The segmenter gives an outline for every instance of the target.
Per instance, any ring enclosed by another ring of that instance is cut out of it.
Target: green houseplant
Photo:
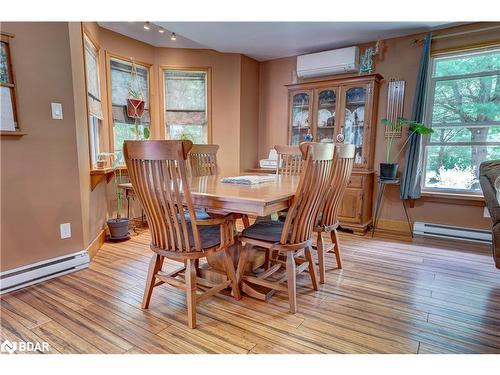
[[[145,106],[145,102],[143,93],[141,85],[141,81],[138,74],[136,65],[135,60],[131,57],[132,64],[130,74],[130,79],[128,85],[127,112],[128,116],[137,120],[141,119],[144,113]]]
[[[137,119],[141,119],[144,113],[145,107],[145,103],[142,92],[137,90],[133,90],[132,88],[129,88],[128,96],[127,101],[127,115],[131,118]]]
[[[424,135],[433,133],[432,129],[425,126],[424,124],[401,117],[400,117],[394,122],[393,122],[385,118],[381,120],[387,129],[389,134],[401,132],[404,127],[408,127],[408,135],[404,143],[399,148],[395,147],[394,137],[390,136],[387,142],[386,158],[386,163],[380,163],[380,178],[386,180],[396,180],[399,165],[396,161],[407,145],[410,139],[417,134]]]
[[[123,206],[123,191],[119,186],[122,182],[122,171],[119,164],[120,160],[115,154],[111,154],[114,156],[113,167],[115,192],[117,200],[117,207],[116,216],[107,220],[107,224],[109,229],[110,234],[109,239],[112,240],[124,240],[129,238],[128,232],[129,222],[129,218],[121,217],[121,213]]]

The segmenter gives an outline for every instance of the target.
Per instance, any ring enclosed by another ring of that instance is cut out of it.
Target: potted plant
[[[141,82],[138,75],[136,65],[134,60],[132,58],[132,64],[129,83],[128,84],[127,113],[128,117],[133,118],[137,120],[141,119],[144,113],[145,105],[144,97],[141,85]]]
[[[393,150],[394,142],[394,137],[389,137],[387,145],[386,158],[386,163],[380,163],[380,178],[384,180],[396,180],[399,165],[396,161],[401,153],[405,148],[411,138],[416,134],[424,135],[433,133],[432,129],[425,126],[424,124],[401,117],[400,117],[394,122],[393,122],[385,118],[380,121],[389,129],[389,133],[401,131],[403,127],[408,126],[408,136],[406,140],[399,149]],[[393,156],[393,151],[398,151],[396,152]]]
[[[100,169],[104,169],[106,165],[106,161],[105,157],[101,154],[99,154],[98,159],[96,162],[96,168]]]
[[[134,90],[129,87],[129,91],[127,101],[127,113],[128,117],[136,119],[141,119],[144,113],[145,106],[145,102],[141,91]]]
[[[98,154],[98,159],[96,163],[96,168],[100,169],[104,169],[108,164],[108,161],[110,157],[114,156],[114,153],[111,153],[103,152]]]
[[[116,217],[108,219],[107,222],[110,234],[109,239],[112,240],[124,240],[129,238],[128,232],[129,222],[129,218],[122,218],[121,214],[123,202],[123,191],[119,186],[122,182],[122,173],[119,167],[119,162],[120,158],[115,157],[113,164],[114,181],[116,197],[117,197],[117,206]]]

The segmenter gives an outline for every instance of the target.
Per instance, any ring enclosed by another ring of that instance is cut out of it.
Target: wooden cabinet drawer
[[[348,185],[348,188],[362,188],[363,186],[363,176],[361,175],[351,175]]]
[[[339,216],[340,221],[355,223],[361,222],[362,211],[363,207],[363,190],[357,189],[352,189],[348,188],[345,193],[342,201],[340,209]]]

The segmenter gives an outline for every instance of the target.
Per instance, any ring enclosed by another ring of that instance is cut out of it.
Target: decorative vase
[[[101,169],[105,168],[106,164],[106,160],[98,160],[96,163],[96,168]]]
[[[397,173],[399,165],[398,163],[380,163],[380,179],[385,180],[396,180],[397,176]]]
[[[127,113],[128,117],[133,118],[139,119],[143,117],[145,106],[145,101],[140,99],[128,98],[127,101]]]
[[[304,141],[307,142],[311,142],[313,141],[313,137],[311,133],[306,133],[308,134],[304,135]]]
[[[129,220],[128,218],[114,218],[108,220],[107,223],[110,233],[109,240],[124,240],[129,238],[128,234]]]

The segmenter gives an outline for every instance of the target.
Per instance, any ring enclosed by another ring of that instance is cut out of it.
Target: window
[[[98,51],[96,47],[88,37],[84,35],[85,64],[87,95],[87,102],[89,131],[90,151],[91,165],[95,169],[101,149],[101,130],[103,117],[99,82],[99,66]]]
[[[15,91],[15,84],[13,75],[10,48],[9,44],[11,37],[3,34],[1,34],[0,47],[0,131],[19,131],[18,119],[17,117]]]
[[[137,74],[134,79],[132,75],[133,66],[132,62],[127,61],[111,57],[110,62],[111,107],[113,126],[114,151],[117,159],[122,163],[124,162],[122,152],[124,140],[141,140],[149,138],[150,117],[149,110],[149,90],[148,67],[136,63],[135,67]],[[132,91],[136,94],[141,94],[144,101],[144,111],[141,118],[130,117],[127,108],[127,102]]]
[[[165,126],[167,139],[188,139],[195,143],[209,143],[209,129],[207,107],[208,85],[208,70],[164,69],[164,90]]]
[[[425,123],[431,126],[434,132],[425,139],[425,176],[423,183],[425,189],[442,190],[471,193],[480,193],[480,187],[478,179],[479,166],[484,160],[500,159],[500,47],[443,55],[432,59]]]

